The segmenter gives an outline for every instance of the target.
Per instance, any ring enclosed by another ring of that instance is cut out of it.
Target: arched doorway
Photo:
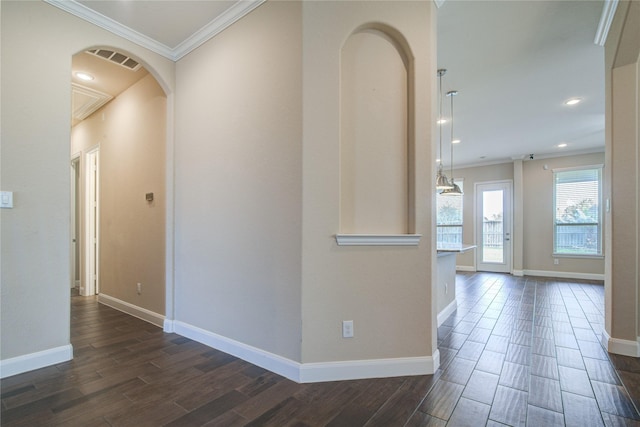
[[[71,157],[80,161],[79,191],[75,200],[78,206],[78,234],[79,294],[84,295],[97,295],[100,302],[162,326],[165,315],[166,272],[167,140],[167,97],[162,87],[141,62],[124,51],[109,47],[99,47],[79,52],[72,57],[72,104]]]

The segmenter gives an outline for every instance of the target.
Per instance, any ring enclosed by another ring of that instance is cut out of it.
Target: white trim
[[[386,235],[362,234],[336,234],[335,236],[337,244],[341,246],[418,246],[421,236],[420,234],[400,234],[394,235],[390,234]]]
[[[166,333],[173,333],[175,332],[175,328],[174,321],[169,319],[166,319],[166,317],[163,323],[163,331]]]
[[[589,273],[569,272],[552,271],[534,270],[526,270],[522,270],[524,275],[529,276],[533,276],[557,278],[579,279],[592,280],[604,280],[604,274]]]
[[[104,29],[165,57],[173,60],[173,54],[171,48],[141,33],[132,29],[73,0],[43,0],[43,1]]]
[[[195,32],[189,37],[174,48],[169,47],[150,37],[128,27],[74,0],[42,0],[47,3],[74,15],[152,51],[175,62],[237,21],[262,4],[265,0],[240,0],[208,24]]]
[[[523,277],[525,274],[524,270],[513,270],[511,274],[514,276],[519,277]]]
[[[318,363],[305,363],[300,366],[300,383],[307,383],[377,378],[381,378],[416,375],[429,375],[435,373],[439,365],[439,352],[437,349],[433,356],[364,360],[330,362]]]
[[[148,322],[162,328],[164,325],[165,316],[159,314],[135,305],[118,299],[102,293],[98,295],[98,302],[120,311]]]
[[[177,61],[207,41],[212,38],[255,9],[264,3],[267,0],[240,0],[220,15],[200,29],[195,32],[172,50],[172,60]]]
[[[438,369],[440,362],[439,353],[437,349],[433,356],[364,360],[311,363],[300,363],[197,327],[180,321],[174,321],[173,326],[176,333],[241,359],[299,383],[305,383],[400,376],[433,374]]]
[[[610,337],[606,330],[603,329],[602,333],[601,340],[602,345],[606,348],[608,352],[621,355],[633,357],[640,357],[640,337],[638,337],[636,341],[619,339]]]
[[[283,357],[223,336],[180,321],[174,321],[174,329],[176,333],[216,349],[234,356],[278,374],[296,382],[300,382],[300,363],[291,360]]]
[[[73,359],[73,348],[71,344],[66,345],[7,359],[0,361],[0,378],[6,378],[15,375],[49,366],[68,361]]]
[[[475,272],[476,272],[476,270],[475,266],[457,265],[456,266],[456,271]]]
[[[457,307],[457,300],[454,299],[451,303],[446,306],[437,316],[437,327],[441,326],[444,321],[452,314],[456,311]]]
[[[445,0],[434,0],[434,2],[437,8],[439,8],[444,4]]]
[[[607,38],[610,27],[614,18],[618,3],[618,0],[605,0],[603,5],[603,9],[597,29],[594,41],[595,45],[604,46]]]

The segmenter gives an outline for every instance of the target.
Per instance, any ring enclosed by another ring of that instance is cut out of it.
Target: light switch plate
[[[0,191],[0,208],[13,208],[13,192],[11,191]]]

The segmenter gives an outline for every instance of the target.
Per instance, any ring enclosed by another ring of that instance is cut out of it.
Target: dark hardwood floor
[[[0,423],[4,426],[244,426],[470,426],[529,425],[606,426],[639,425],[640,365],[637,359],[606,354],[599,341],[603,323],[603,287],[597,283],[536,278],[516,278],[505,274],[459,273],[457,279],[458,310],[438,328],[441,366],[436,375],[308,384],[297,384],[236,358],[174,334],[165,334],[157,327],[97,303],[95,298],[73,297],[71,304],[72,322],[71,339],[76,357],[69,362],[1,380],[2,408]]]

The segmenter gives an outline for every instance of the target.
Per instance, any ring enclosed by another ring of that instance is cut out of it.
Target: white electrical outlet
[[[342,322],[342,332],[343,338],[352,338],[354,335],[354,325],[353,320],[347,320]]]
[[[554,259],[554,265],[559,265],[559,259],[555,258]]]
[[[137,294],[140,295],[141,293],[141,283],[137,283]]]

